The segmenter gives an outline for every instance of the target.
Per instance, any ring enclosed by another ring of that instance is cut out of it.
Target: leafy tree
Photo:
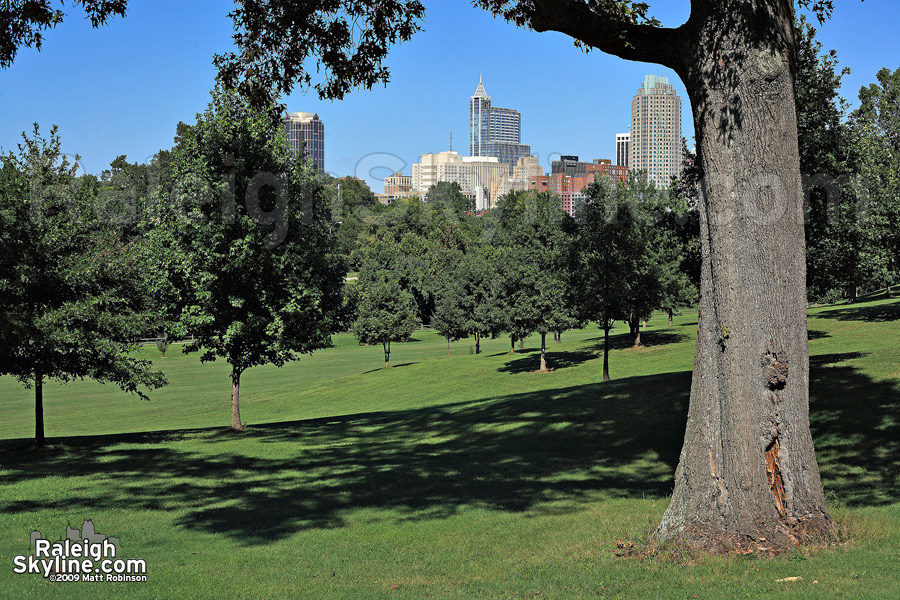
[[[797,58],[795,78],[799,155],[806,205],[806,227],[807,284],[809,297],[815,299],[826,297],[837,287],[853,290],[859,277],[859,242],[851,195],[842,194],[841,174],[848,170],[848,130],[845,123],[847,104],[839,94],[842,77],[850,72],[848,68],[838,69],[838,58],[834,49],[824,53],[821,43],[817,41],[815,29],[802,15],[797,24]]]
[[[363,230],[363,222],[367,217],[376,215],[386,208],[377,202],[375,195],[364,181],[353,177],[333,178],[327,175],[322,175],[325,181],[324,195],[331,208],[331,224],[330,229],[336,240],[338,251],[349,263],[350,268],[359,268],[353,259],[359,248],[359,237]]]
[[[474,210],[474,201],[470,201],[462,192],[462,189],[459,183],[442,181],[435,184],[430,187],[426,194],[425,199],[426,204],[433,204],[443,203],[445,206],[450,207],[457,213],[461,213]]]
[[[466,325],[466,316],[461,305],[462,292],[457,286],[445,289],[443,294],[438,301],[432,321],[432,327],[443,337],[447,340],[447,355],[450,356],[450,343],[464,338],[468,336]]]
[[[567,262],[570,257],[569,250],[573,232],[571,220],[563,210],[557,197],[549,194],[512,193],[501,198],[498,207],[505,242],[499,272],[501,284],[501,303],[507,313],[507,329],[519,341],[534,331],[541,335],[540,371],[548,371],[546,359],[546,334],[556,332],[574,319],[568,300]]]
[[[133,357],[137,339],[153,326],[144,304],[143,274],[138,272],[135,247],[123,245],[115,228],[94,216],[95,199],[92,186],[76,179],[77,164],[70,164],[62,154],[56,126],[47,140],[41,137],[36,123],[32,137],[25,136],[17,154],[0,155],[0,374],[8,374],[35,390],[35,443],[41,447],[45,442],[43,415],[43,383],[48,380],[64,382],[86,378],[117,384],[122,389],[147,399],[140,386],[152,389],[166,384],[162,373],[152,372],[150,362]]]
[[[621,188],[615,188],[605,178],[598,178],[586,190],[586,200],[579,206],[576,216],[578,227],[578,235],[576,256],[578,261],[573,271],[573,288],[581,318],[596,322],[604,332],[603,380],[609,382],[609,333],[615,320],[626,320],[631,313],[625,292],[634,273],[630,260],[638,254],[636,247],[640,237]]]
[[[383,346],[385,358],[385,368],[390,367],[391,342],[406,341],[417,326],[415,302],[411,293],[402,288],[397,273],[384,269],[374,271],[365,270],[360,272],[358,316],[352,328],[354,334],[360,343],[369,344],[379,343]]]
[[[494,248],[472,248],[466,253],[444,249],[442,264],[435,273],[440,296],[432,325],[440,332],[452,333],[454,341],[473,335],[475,342],[475,354],[481,353],[481,340],[485,337],[496,337],[503,330],[504,316],[498,300],[497,271],[492,261]]]
[[[476,249],[465,254],[459,262],[457,275],[464,289],[463,297],[469,299],[466,303],[466,331],[475,338],[475,354],[481,353],[481,340],[485,338],[495,338],[503,331],[504,317],[499,297],[497,269],[495,263],[496,250],[490,246]]]
[[[215,88],[210,105],[193,126],[181,125],[169,167],[175,184],[169,189],[159,190],[149,219],[157,224],[150,233],[154,247],[153,279],[165,280],[177,293],[178,318],[195,340],[184,347],[185,352],[201,351],[202,362],[224,358],[232,368],[231,428],[243,432],[240,414],[240,377],[247,369],[268,363],[280,366],[305,354],[330,345],[330,335],[341,327],[343,263],[333,251],[328,208],[321,200],[321,185],[307,159],[293,156],[284,143],[283,132],[263,111],[252,109],[243,97]]]
[[[863,254],[861,261],[871,285],[889,287],[900,278],[900,234],[896,225],[900,220],[900,68],[893,72],[885,68],[877,73],[878,83],[862,88],[859,95],[860,106],[850,117],[852,163],[856,174],[850,187],[857,201],[856,216],[861,227],[860,235],[863,239]]]
[[[60,24],[66,15],[62,10],[64,4],[63,0],[20,0],[16,2],[4,2],[0,7],[0,67],[7,68],[12,64],[20,47],[33,47],[40,51],[44,38],[44,31]],[[74,0],[72,4],[81,6],[94,28],[105,24],[112,17],[125,16],[127,0]]]

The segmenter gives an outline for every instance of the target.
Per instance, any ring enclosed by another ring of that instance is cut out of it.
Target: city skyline
[[[377,193],[384,177],[398,171],[409,173],[422,154],[449,150],[451,132],[455,151],[466,149],[470,114],[460,98],[468,98],[479,75],[502,106],[512,106],[522,114],[521,139],[529,143],[544,170],[561,155],[615,159],[615,135],[628,130],[631,96],[647,74],[668,77],[684,101],[682,127],[690,147],[694,145],[690,109],[683,85],[673,72],[657,65],[624,61],[598,51],[580,52],[566,35],[520,30],[477,9],[438,3],[428,6],[423,30],[407,43],[392,49],[385,64],[392,70],[389,86],[354,91],[341,102],[322,101],[298,90],[282,100],[289,112],[314,112],[329,126],[325,170],[333,175],[361,175]],[[48,33],[42,52],[23,48],[12,67],[0,73],[0,147],[12,152],[36,121],[45,136],[58,123],[64,153],[83,156],[83,171],[98,174],[117,156],[125,153],[130,161],[147,162],[158,150],[171,148],[178,121],[193,123],[196,114],[206,109],[213,82],[212,54],[231,49],[232,22],[225,16],[234,4],[224,0],[196,3],[162,1],[129,5],[129,15],[95,31],[72,9],[66,22]],[[886,0],[868,0],[864,3],[838,3],[833,18],[817,29],[824,49],[837,49],[840,64],[853,70],[844,80],[842,95],[855,107],[860,86],[872,83],[879,68],[897,68],[898,56],[884,51],[900,7]],[[651,3],[652,13],[666,26],[678,26],[689,14],[689,2]],[[513,63],[488,59],[490,52],[502,53],[509,48],[517,49]],[[521,77],[523,65],[542,78]]]

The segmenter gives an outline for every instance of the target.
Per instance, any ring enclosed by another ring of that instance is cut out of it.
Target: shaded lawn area
[[[338,357],[367,350],[340,344],[323,365],[341,372],[338,391],[305,379],[295,413],[339,397],[336,414],[284,420],[263,417],[244,435],[233,435],[222,427],[190,427],[201,416],[180,415],[187,427],[156,431],[55,438],[50,449],[34,453],[23,439],[0,439],[0,560],[8,566],[11,554],[22,552],[32,527],[51,535],[91,517],[102,532],[117,535],[156,566],[155,583],[117,588],[111,597],[267,597],[360,598],[383,597],[487,598],[706,597],[897,597],[900,533],[900,382],[896,320],[856,318],[867,311],[880,315],[897,308],[863,305],[863,313],[846,313],[848,306],[811,312],[811,423],[825,488],[836,514],[852,523],[858,540],[848,548],[810,557],[803,554],[775,561],[714,559],[686,570],[676,564],[617,559],[613,551],[616,538],[646,537],[666,507],[684,431],[694,338],[683,324],[644,331],[645,350],[626,349],[627,333],[617,333],[612,374],[634,373],[606,384],[596,382],[603,343],[595,328],[564,334],[562,344],[549,344],[552,374],[538,375],[533,339],[525,353],[505,355],[506,339],[487,342],[491,355],[469,356],[458,346],[449,360],[442,339],[425,334],[404,369],[376,370]],[[14,584],[19,597],[59,597],[53,585],[33,577],[24,588],[6,570],[0,574],[0,590]],[[828,585],[786,588],[774,579],[799,574]],[[292,405],[275,397],[269,416]],[[198,584],[231,585],[223,596]],[[90,597],[88,588],[69,588],[70,597]]]

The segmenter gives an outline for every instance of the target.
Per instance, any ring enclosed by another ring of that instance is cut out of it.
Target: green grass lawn
[[[610,367],[614,382],[600,383],[602,334],[596,327],[564,334],[562,344],[550,344],[551,374],[538,374],[537,336],[511,356],[506,338],[490,340],[477,357],[469,340],[453,344],[448,359],[445,341],[427,330],[392,348],[393,368],[384,370],[381,347],[359,347],[351,336],[336,336],[335,346],[285,367],[252,369],[242,377],[242,416],[251,429],[243,436],[228,432],[230,383],[225,363],[203,364],[172,346],[164,360],[154,346],[143,351],[166,372],[171,384],[144,401],[89,381],[44,388],[48,450],[33,451],[32,392],[5,377],[0,385],[0,597],[24,598],[695,598],[900,598],[900,301],[883,301],[810,310],[811,420],[824,483],[835,518],[850,528],[845,544],[825,550],[801,550],[784,557],[712,557],[686,562],[654,557],[639,559],[616,557],[616,540],[645,540],[666,507],[683,435],[695,338],[696,314],[686,314],[669,327],[657,316],[644,334],[645,349],[629,349],[624,331],[616,329]],[[54,540],[91,518],[99,531],[121,538],[121,553],[148,561],[147,583],[52,583],[36,575],[13,575],[13,556],[27,553],[32,529]],[[775,581],[793,575],[804,579],[791,584]]]

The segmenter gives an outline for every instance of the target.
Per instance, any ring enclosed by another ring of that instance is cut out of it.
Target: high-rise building
[[[530,145],[521,143],[521,116],[519,112],[512,109],[493,107],[480,78],[475,94],[470,97],[470,156],[475,157],[496,157],[500,163],[504,163],[510,166],[510,175],[512,175],[512,169],[520,157],[530,156]]]
[[[672,176],[680,175],[683,163],[682,150],[682,103],[673,86],[669,83],[668,78],[648,75],[632,100],[631,125],[628,166],[633,170],[645,170],[658,187],[668,187]]]
[[[289,145],[294,152],[304,152],[313,162],[317,171],[324,172],[324,124],[315,113],[298,112],[289,113],[283,121]]]
[[[629,154],[630,132],[626,133],[622,133],[616,134],[616,165],[625,166],[629,166]]]

